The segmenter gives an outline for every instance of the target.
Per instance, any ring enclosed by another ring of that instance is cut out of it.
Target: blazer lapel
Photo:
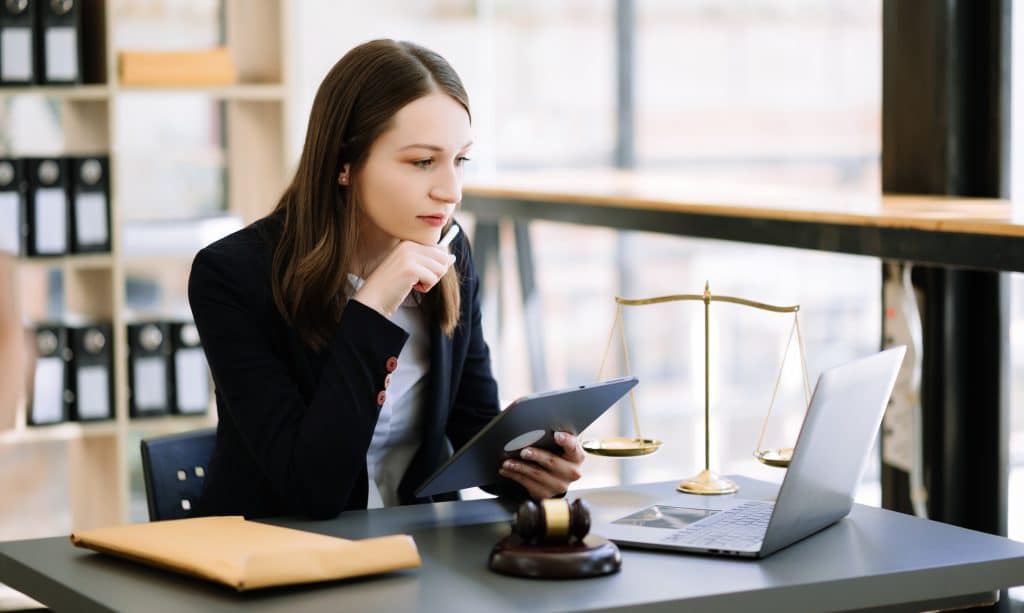
[[[437,412],[430,417],[432,422],[447,422],[451,396],[452,355],[453,343],[452,338],[445,335],[438,326],[431,326],[430,397],[431,410]]]

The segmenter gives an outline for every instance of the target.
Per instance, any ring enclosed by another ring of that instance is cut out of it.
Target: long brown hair
[[[354,180],[346,188],[338,185],[338,177],[346,163],[352,177],[362,168],[375,139],[390,128],[395,114],[408,103],[436,91],[447,93],[469,112],[468,96],[456,72],[441,55],[411,43],[384,39],[367,42],[350,50],[329,70],[314,98],[305,143],[294,178],[271,214],[282,219],[281,235],[274,252],[271,279],[272,293],[277,309],[307,345],[320,350],[332,336],[347,302],[343,293],[353,255],[359,243],[359,223],[362,213]],[[422,301],[445,334],[451,335],[458,324],[460,307],[459,283],[454,265]]]

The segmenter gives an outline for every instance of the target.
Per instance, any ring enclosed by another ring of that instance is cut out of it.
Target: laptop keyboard
[[[749,501],[733,507],[676,531],[664,539],[663,542],[678,545],[729,550],[742,550],[759,549],[774,507],[773,503]]]

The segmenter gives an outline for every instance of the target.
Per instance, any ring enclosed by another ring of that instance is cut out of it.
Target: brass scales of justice
[[[627,299],[616,295],[616,314],[597,376],[599,380],[611,347],[616,326],[620,329],[626,373],[632,374],[622,312],[624,306],[641,306],[680,301],[702,301],[704,305],[704,385],[705,464],[703,471],[679,484],[676,490],[687,493],[706,495],[730,494],[738,491],[738,486],[733,482],[720,476],[710,468],[709,337],[710,306],[711,302],[726,302],[772,312],[793,314],[793,321],[754,454],[755,458],[765,465],[785,468],[789,466],[793,450],[792,446],[764,450],[762,445],[782,377],[786,360],[795,334],[798,345],[798,352],[803,379],[804,411],[810,402],[810,389],[803,342],[798,319],[799,305],[778,306],[731,296],[712,295],[706,281],[703,294],[679,294],[640,299]],[[635,457],[653,453],[662,445],[662,441],[644,437],[641,432],[634,391],[630,389],[629,396],[635,433],[634,437],[616,437],[584,441],[583,447],[586,452],[599,456],[614,457]]]

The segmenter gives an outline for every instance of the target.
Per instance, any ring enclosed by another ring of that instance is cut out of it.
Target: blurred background
[[[880,193],[882,0],[637,0],[630,27],[634,56],[634,167],[639,171],[721,185],[821,188],[859,194]],[[282,139],[287,164],[297,160],[313,95],[326,71],[352,46],[379,36],[414,41],[442,53],[459,72],[470,94],[476,142],[466,181],[505,171],[612,168],[616,163],[616,56],[621,17],[613,0],[297,0],[289,5]],[[881,267],[878,259],[533,221],[530,226],[540,296],[548,383],[555,388],[594,379],[615,315],[613,298],[700,292],[707,281],[712,291],[777,304],[798,304],[811,384],[822,370],[878,349],[881,336]],[[126,317],[190,317],[184,289],[191,257],[198,248],[244,223],[229,205],[233,181],[245,181],[247,167],[228,161],[225,102],[201,93],[153,93],[127,92],[111,100],[111,148],[115,153]],[[697,302],[627,309],[625,323],[633,371],[641,380],[636,396],[642,433],[666,441],[659,453],[635,459],[588,458],[580,487],[686,478],[703,468],[703,307]],[[780,481],[784,471],[763,466],[753,458],[793,318],[720,304],[712,306],[710,371],[711,463],[718,471]],[[0,443],[0,483],[18,496],[0,496],[0,540],[69,533],[69,441]],[[218,44],[224,38],[223,5],[216,0],[115,0],[112,22],[115,48],[190,49]],[[503,227],[499,266],[485,278],[485,324],[503,404],[531,391],[525,329],[510,227]],[[1012,383],[1009,537],[1024,540],[1024,276],[1010,273]],[[9,155],[60,154],[64,143],[59,102],[44,96],[0,97],[0,150]],[[766,436],[766,446],[791,446],[803,414],[797,355],[790,351]],[[22,275],[22,298],[30,319],[61,319],[65,272],[28,266]],[[132,522],[147,519],[136,450],[144,427],[125,434]],[[633,434],[628,403],[621,403],[593,426],[587,437]],[[859,502],[880,505],[879,462],[875,452],[858,493]],[[252,193],[251,210],[270,211],[279,193]],[[605,376],[625,374],[618,339]],[[1015,154],[1014,194],[1024,184]],[[1024,97],[1015,98],[1014,118],[1024,117]],[[460,218],[472,235],[475,219],[465,213]]]

